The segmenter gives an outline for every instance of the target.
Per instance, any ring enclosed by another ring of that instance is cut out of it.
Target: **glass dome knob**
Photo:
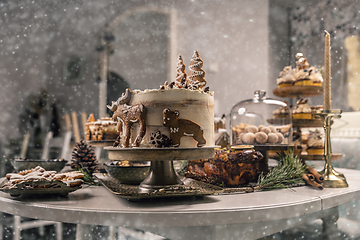
[[[254,99],[259,100],[259,99],[261,100],[265,98],[266,92],[265,90],[256,90],[254,93]]]

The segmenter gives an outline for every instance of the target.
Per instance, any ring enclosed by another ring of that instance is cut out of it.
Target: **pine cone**
[[[98,162],[97,164],[96,158],[93,147],[90,145],[88,145],[83,139],[76,143],[72,153],[72,157],[71,168],[76,169],[81,168],[88,171],[91,174],[99,171]]]

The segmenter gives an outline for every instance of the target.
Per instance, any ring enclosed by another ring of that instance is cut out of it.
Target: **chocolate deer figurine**
[[[146,113],[144,105],[139,104],[132,106],[126,105],[129,103],[131,96],[131,92],[129,88],[127,88],[120,98],[116,101],[112,101],[112,106],[106,105],[110,110],[114,112],[112,117],[114,121],[117,121],[122,123],[124,127],[125,140],[122,144],[123,147],[129,147],[130,135],[131,128],[134,123],[139,123],[140,125],[138,134],[132,145],[134,147],[138,147],[140,144],[146,132],[145,117]]]

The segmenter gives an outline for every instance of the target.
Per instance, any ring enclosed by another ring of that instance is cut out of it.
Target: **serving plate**
[[[9,182],[6,178],[0,185],[0,191],[8,193],[13,197],[17,197],[25,195],[56,195],[65,196],[69,193],[81,188],[81,186],[75,186],[73,187],[67,186],[67,184],[61,181],[55,181],[43,180],[31,181],[21,182],[15,185],[10,188],[5,188],[5,185]]]

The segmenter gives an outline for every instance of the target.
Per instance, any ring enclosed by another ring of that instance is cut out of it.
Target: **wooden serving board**
[[[293,127],[304,128],[308,128],[312,127],[314,128],[319,127],[323,127],[324,123],[322,119],[293,119],[292,121]]]
[[[293,98],[300,97],[308,97],[317,96],[323,94],[323,87],[321,86],[290,86],[292,87],[287,87],[277,88],[273,90],[274,95],[278,96],[279,97],[289,97]]]
[[[325,161],[324,156],[322,155],[301,155],[303,154],[299,155],[299,156],[302,160],[309,161]],[[340,153],[333,153],[331,159],[332,161],[339,160],[342,156],[342,154]]]

